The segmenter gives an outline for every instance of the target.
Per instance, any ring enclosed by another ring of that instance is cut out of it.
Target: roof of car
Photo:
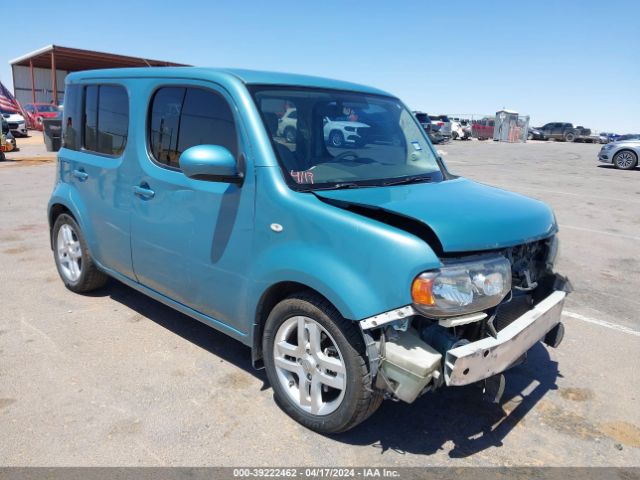
[[[66,78],[70,81],[74,81],[93,78],[174,77],[189,77],[203,79],[220,79],[225,77],[229,80],[234,79],[248,85],[279,85],[333,89],[353,91],[374,94],[392,96],[388,92],[368,86],[350,82],[313,76],[286,73],[237,69],[192,67],[150,67],[148,68],[133,68],[90,70],[72,73]]]

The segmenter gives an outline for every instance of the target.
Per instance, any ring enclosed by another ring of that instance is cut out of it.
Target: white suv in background
[[[432,124],[436,125],[440,127],[440,133],[447,138],[451,138],[452,134],[452,125],[450,120],[447,115],[428,115],[431,120]]]
[[[324,139],[328,146],[339,147],[350,144],[355,145],[364,140],[362,136],[364,129],[368,129],[369,125],[357,121],[343,120],[333,120],[328,117],[323,118],[324,125],[323,129],[324,135]],[[278,121],[277,136],[284,138],[287,143],[293,143],[296,141],[297,119],[297,112],[295,108],[289,108]]]
[[[9,126],[11,133],[15,136],[26,137],[28,134],[25,118],[20,114],[16,112],[9,111],[2,109],[0,112],[5,119]]]
[[[297,121],[297,112],[296,108],[288,108],[281,118],[278,119],[277,136],[284,138],[288,143],[294,143],[296,139]]]
[[[363,135],[369,127],[369,125],[357,121],[343,120],[332,120],[328,117],[325,117],[323,130],[325,143],[329,146],[336,147],[341,147],[348,144],[359,145],[364,141]]]

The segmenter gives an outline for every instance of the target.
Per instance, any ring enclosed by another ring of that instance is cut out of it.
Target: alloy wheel
[[[628,169],[634,164],[635,158],[631,152],[624,151],[616,154],[616,163],[620,168],[624,169]]]
[[[61,272],[68,281],[75,282],[80,278],[82,271],[82,251],[80,242],[77,235],[71,225],[65,223],[59,228],[56,241],[56,249]]]
[[[295,316],[286,320],[279,328],[275,336],[273,352],[275,368],[279,382],[293,403],[302,410],[313,415],[327,415],[337,410],[343,400],[347,383],[345,363],[337,344],[329,332],[313,319],[303,316]]]

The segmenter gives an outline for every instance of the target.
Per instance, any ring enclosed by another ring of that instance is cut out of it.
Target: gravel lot
[[[474,388],[447,389],[421,398],[412,405],[388,402],[366,423],[346,434],[326,438],[299,427],[276,407],[264,372],[251,370],[249,348],[114,281],[93,295],[81,296],[67,291],[58,279],[49,246],[45,207],[54,181],[54,164],[38,145],[39,133],[30,139],[18,139],[23,151],[8,156],[17,161],[0,164],[0,385],[0,466],[109,466],[114,465],[261,466],[594,465],[640,466],[640,390],[637,369],[640,364],[640,322],[639,318],[640,262],[637,251],[640,240],[640,168],[628,173],[597,164],[597,145],[544,142],[514,145],[485,142],[459,142],[441,147],[452,172],[547,201],[554,208],[561,228],[561,249],[558,270],[570,277],[576,290],[566,303],[566,339],[558,350],[549,350],[540,344],[533,348],[528,363],[509,372],[503,405],[483,404]]]

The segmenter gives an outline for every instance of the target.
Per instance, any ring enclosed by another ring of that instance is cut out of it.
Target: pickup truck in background
[[[542,133],[546,139],[551,139],[570,142],[581,141],[594,141],[591,137],[591,130],[580,126],[574,127],[572,123],[558,122],[552,122],[536,129]]]

